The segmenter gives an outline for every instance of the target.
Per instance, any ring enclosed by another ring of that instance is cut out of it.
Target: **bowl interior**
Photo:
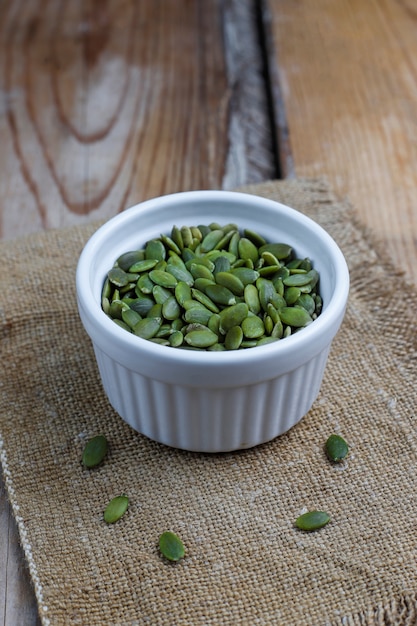
[[[329,234],[313,221],[297,211],[274,201],[247,194],[218,191],[199,191],[174,194],[147,201],[129,209],[108,221],[90,239],[81,255],[77,271],[77,292],[81,317],[93,341],[101,342],[104,350],[109,338],[102,338],[103,331],[118,343],[120,349],[115,358],[122,358],[122,351],[133,345],[139,346],[144,358],[149,358],[148,366],[155,375],[163,376],[161,368],[183,361],[198,366],[223,364],[246,361],[254,366],[263,359],[262,377],[273,359],[286,359],[287,368],[296,367],[300,357],[294,358],[294,354],[305,346],[309,346],[304,360],[321,350],[330,343],[342,320],[346,304],[349,286],[349,276],[345,260],[340,250]],[[283,242],[292,245],[297,257],[309,257],[320,275],[320,293],[323,300],[323,311],[315,321],[303,330],[284,340],[256,348],[218,353],[186,351],[158,345],[131,335],[112,322],[101,309],[101,291],[106,274],[118,257],[125,252],[143,247],[146,242],[162,233],[169,234],[173,226],[208,224],[212,222],[223,224],[234,222],[241,230],[246,228],[258,231],[268,242]],[[152,371],[152,358],[155,354],[161,358]],[[190,379],[200,380],[196,369]],[[264,360],[262,355],[270,355]]]

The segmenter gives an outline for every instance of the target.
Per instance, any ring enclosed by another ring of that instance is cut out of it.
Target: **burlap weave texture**
[[[218,455],[203,455],[175,450],[156,444],[130,429],[110,407],[102,391],[91,346],[80,323],[76,307],[74,277],[78,254],[97,224],[54,231],[0,244],[3,275],[0,299],[1,348],[0,449],[6,484],[33,580],[43,624],[200,626],[207,625],[404,625],[417,623],[417,434],[414,420],[416,400],[416,291],[395,272],[380,249],[371,242],[348,205],[335,199],[323,181],[267,182],[244,190],[281,201],[301,210],[324,226],[340,245],[349,263],[351,290],[346,318],[333,344],[320,396],[307,416],[288,433],[270,443],[242,452]],[[91,472],[82,467],[80,459],[85,440],[97,433],[107,434],[111,450],[104,464]],[[179,534],[186,545],[187,557],[177,565],[165,562],[157,552],[158,535],[168,528]],[[329,526],[309,535],[294,528],[294,520],[304,509],[324,509],[332,516]],[[347,462],[335,467],[325,457],[322,444],[333,431],[342,434],[352,447]],[[114,526],[105,525],[101,514],[110,497],[127,492],[131,502],[127,515]]]

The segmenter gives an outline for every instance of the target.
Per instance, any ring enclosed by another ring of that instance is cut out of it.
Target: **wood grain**
[[[257,61],[250,11],[251,3],[184,0],[158,0],[139,2],[132,0],[7,0],[0,3],[0,157],[1,237],[8,238],[39,230],[109,217],[131,205],[155,195],[196,188],[220,188],[273,176],[268,154],[263,165],[259,154],[247,165],[248,144],[257,144],[251,151],[256,155],[266,145],[265,112],[259,102],[249,108],[259,127],[251,127],[250,138],[240,125],[240,161],[230,157],[235,131],[230,119],[241,123],[238,104],[242,99],[242,67],[235,62],[241,51],[245,51],[245,78],[260,72],[250,64]],[[238,42],[226,60],[224,38]],[[232,67],[234,72],[232,82],[228,77]]]
[[[32,589],[26,562],[19,543],[15,521],[10,510],[4,488],[2,477],[0,472],[0,588],[0,622],[6,626],[39,626],[41,622],[38,616],[37,603]]]
[[[295,172],[299,176],[326,175],[337,192],[348,196],[364,221],[385,245],[387,255],[417,283],[417,10],[413,0],[345,0],[341,3],[330,0],[270,0],[274,51],[285,105]]]

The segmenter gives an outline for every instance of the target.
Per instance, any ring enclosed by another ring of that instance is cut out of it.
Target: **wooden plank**
[[[159,0],[138,3],[132,0],[79,0],[69,3],[50,0],[10,0],[2,3],[0,9],[0,84],[3,114],[0,118],[0,157],[1,237],[8,238],[37,230],[108,217],[128,206],[155,195],[189,189],[229,187],[274,176],[269,154],[263,148],[271,134],[265,124],[265,105],[258,98],[262,81],[259,67],[251,67],[257,52],[251,21],[252,3],[239,3],[235,0],[217,1]],[[250,114],[249,125],[238,103],[254,98],[253,106],[244,107]],[[224,37],[231,54],[224,53]]]
[[[0,560],[1,564],[0,571],[0,619],[5,626],[37,626],[41,623],[38,614],[36,600],[32,588],[26,563],[20,546],[15,522],[9,507],[2,477],[0,472]]]
[[[326,175],[338,193],[349,196],[364,221],[385,245],[388,256],[417,283],[417,133],[417,14],[413,0],[344,0],[338,3],[331,0],[269,0],[275,59],[284,99],[295,171],[298,176],[317,176]]]

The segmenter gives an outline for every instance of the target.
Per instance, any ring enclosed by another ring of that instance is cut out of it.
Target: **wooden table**
[[[108,217],[146,198],[176,191],[203,188],[228,188],[272,178],[298,176],[326,176],[338,194],[349,196],[360,215],[397,265],[417,284],[417,40],[415,33],[417,14],[412,0],[341,0],[131,0],[0,0],[0,232],[3,239]],[[2,482],[0,486],[0,613],[8,626],[38,625],[37,608]]]

